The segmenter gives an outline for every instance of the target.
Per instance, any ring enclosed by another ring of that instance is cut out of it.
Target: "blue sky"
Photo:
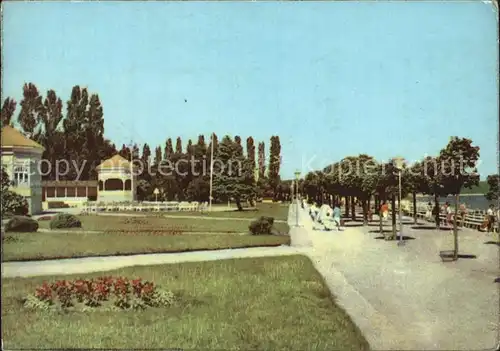
[[[120,2],[42,3],[4,2],[2,99],[9,95],[19,102],[24,82],[33,82],[43,93],[52,88],[66,102],[74,85],[84,86],[100,96],[105,115],[105,135],[119,145],[130,140],[155,146],[164,143],[167,137],[197,140],[197,134],[238,135],[265,141],[268,154],[270,135],[280,135],[283,156],[282,177],[290,177],[296,169],[319,168],[346,156],[367,153],[382,161],[401,154],[411,161],[438,153],[452,135],[471,138],[481,149],[480,174],[497,173],[498,147],[497,23],[492,5],[480,1],[448,2]]]

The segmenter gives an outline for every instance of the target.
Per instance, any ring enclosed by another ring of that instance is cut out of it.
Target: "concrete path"
[[[263,247],[239,249],[231,249],[211,251],[198,251],[182,253],[150,254],[124,256],[98,257],[24,262],[10,262],[2,263],[2,278],[76,274],[106,271],[126,267],[135,266],[167,264],[185,262],[193,262],[241,258],[279,256],[301,254],[303,250],[286,246],[278,247]]]
[[[351,227],[341,232],[332,232],[315,231],[311,229],[310,217],[299,214],[303,232],[309,238],[301,240],[311,243],[312,251],[305,250],[337,299],[338,303],[348,312],[364,334],[373,349],[398,350],[462,350],[493,349],[498,343],[498,312],[499,308],[498,285],[493,282],[498,275],[498,246],[484,244],[488,238],[477,237],[480,233],[464,230],[460,236],[461,253],[469,253],[479,255],[475,260],[462,259],[454,263],[442,263],[438,255],[440,250],[451,249],[452,237],[449,231],[436,232],[432,230],[414,229],[409,226],[403,228],[404,235],[416,238],[408,241],[406,246],[398,247],[396,243],[378,239],[377,227]],[[291,209],[292,221],[296,218]]]

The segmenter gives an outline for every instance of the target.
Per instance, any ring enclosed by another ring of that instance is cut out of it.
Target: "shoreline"
[[[462,194],[458,195],[461,197],[476,196],[485,196],[485,194],[479,193],[476,193],[472,194]],[[417,193],[416,198],[424,198],[431,197],[434,195],[428,195],[418,194]],[[454,197],[454,195],[450,195],[446,196],[442,196],[439,198],[448,197]]]

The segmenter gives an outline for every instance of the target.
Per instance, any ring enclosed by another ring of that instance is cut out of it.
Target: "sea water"
[[[459,197],[459,202],[465,204],[467,208],[471,209],[482,210],[486,210],[491,203],[496,207],[498,207],[498,201],[488,201],[484,195],[463,195]],[[451,195],[445,197],[440,197],[439,200],[440,204],[445,204],[443,203],[449,202],[453,206],[455,202],[455,196]],[[417,201],[422,202],[429,202],[434,203],[434,198],[431,194],[430,196],[425,195],[417,198]]]

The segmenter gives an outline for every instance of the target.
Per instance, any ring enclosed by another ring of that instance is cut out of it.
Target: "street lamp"
[[[209,212],[213,211],[212,210],[212,204],[213,196],[212,198],[213,186],[213,164],[214,144],[214,133],[212,133],[211,138],[211,150],[210,169],[210,188],[209,193],[210,191],[209,198]]]
[[[399,239],[398,246],[404,246],[403,236],[402,217],[402,210],[401,206],[402,194],[402,186],[401,182],[402,174],[402,170],[405,163],[405,159],[401,157],[397,157],[393,159],[395,167],[398,169],[399,187],[398,201],[399,223]]]
[[[296,226],[299,227],[299,208],[298,189],[298,185],[300,177],[300,171],[297,171],[294,173],[295,177],[295,181],[296,189],[295,193],[296,201]]]

